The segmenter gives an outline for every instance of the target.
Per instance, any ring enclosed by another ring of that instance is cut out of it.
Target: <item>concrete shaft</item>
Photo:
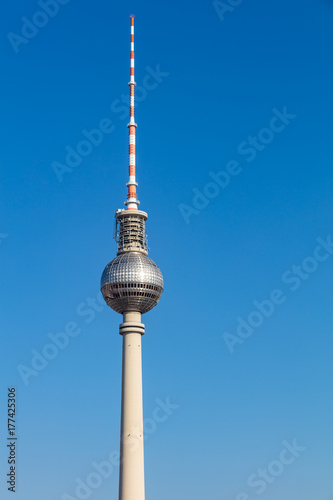
[[[144,332],[144,326],[141,322],[141,313],[135,312],[127,312],[123,314],[123,322],[120,326],[120,333],[123,337],[122,383],[121,424],[120,461],[119,494],[119,500],[145,500],[144,479],[144,458],[143,433],[142,377],[141,337]]]

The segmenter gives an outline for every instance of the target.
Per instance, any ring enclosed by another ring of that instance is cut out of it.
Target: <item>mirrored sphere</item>
[[[163,291],[163,276],[158,266],[148,257],[144,254],[139,252],[127,252],[117,256],[105,267],[101,280],[101,291],[108,306],[117,312],[122,313],[126,311],[137,311],[143,314],[149,311],[158,303]]]

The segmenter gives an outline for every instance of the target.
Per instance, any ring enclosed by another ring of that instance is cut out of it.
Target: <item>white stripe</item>
[[[131,34],[134,34],[134,27],[135,26],[131,25]]]
[[[134,42],[131,42],[131,51],[135,52],[134,51]]]
[[[135,176],[129,176],[129,183],[134,183],[132,184],[136,183]]]
[[[133,107],[134,107],[134,96],[130,96],[130,106]]]
[[[129,137],[129,144],[131,145],[135,145],[135,136],[134,134],[130,134]]]
[[[135,166],[135,154],[130,154],[129,157],[129,164]]]

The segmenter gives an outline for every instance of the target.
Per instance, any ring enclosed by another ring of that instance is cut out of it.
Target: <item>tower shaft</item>
[[[141,337],[144,332],[144,326],[141,322],[141,313],[137,312],[125,312],[123,315],[123,322],[120,326],[120,333],[123,337],[122,382],[121,427],[120,460],[119,493],[119,500],[145,500],[144,476],[143,420],[142,397],[142,370],[141,347]]]

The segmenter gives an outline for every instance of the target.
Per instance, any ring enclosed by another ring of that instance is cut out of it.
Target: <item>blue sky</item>
[[[330,0],[230,1],[140,2],[64,1],[44,7],[53,15],[40,14],[42,7],[34,0],[1,3],[1,53],[2,69],[0,215],[1,310],[1,382],[0,421],[3,437],[0,452],[0,497],[11,499],[4,477],[8,473],[6,438],[7,386],[17,388],[17,500],[117,499],[118,468],[115,463],[103,479],[93,463],[109,462],[119,447],[121,344],[118,329],[121,317],[100,303],[99,280],[104,267],[116,254],[113,232],[114,210],[122,207],[126,196],[129,57],[129,14],[135,14],[137,103],[137,173],[140,208],[148,212],[149,255],[162,268],[166,288],[158,307],[142,318],[147,327],[143,341],[146,495],[148,499],[271,500],[332,500],[332,274],[333,270],[332,225],[332,41],[333,4]],[[103,133],[98,145],[82,146],[87,134],[102,125]],[[165,422],[154,421],[154,409],[170,403]],[[62,348],[53,346],[55,337],[63,341]],[[51,359],[39,358],[46,351]]]

